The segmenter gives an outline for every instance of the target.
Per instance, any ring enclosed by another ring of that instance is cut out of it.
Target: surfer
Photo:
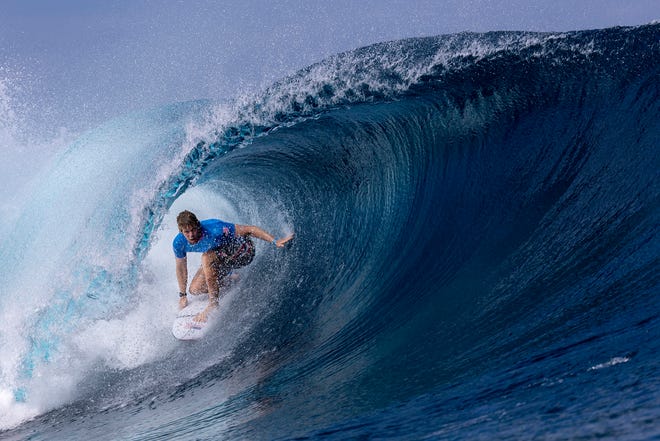
[[[190,293],[194,295],[208,293],[209,303],[207,307],[195,317],[195,321],[206,322],[208,314],[218,306],[219,290],[232,269],[243,267],[251,263],[255,254],[255,248],[251,238],[253,236],[273,244],[278,247],[282,247],[293,238],[293,233],[279,240],[257,226],[232,224],[218,219],[208,219],[200,222],[194,213],[186,210],[178,214],[177,223],[180,233],[176,235],[173,241],[173,248],[176,261],[176,273],[179,289],[179,309],[184,308],[187,304],[187,283],[188,279],[187,252],[202,252],[201,266],[191,281],[189,288]]]

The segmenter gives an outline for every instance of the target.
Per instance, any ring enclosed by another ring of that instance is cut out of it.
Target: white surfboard
[[[194,320],[194,317],[208,306],[208,295],[188,295],[188,305],[183,309],[179,311],[173,323],[172,330],[174,337],[180,340],[197,340],[203,337],[212,326],[216,313],[212,312],[208,314],[206,322],[199,322]]]

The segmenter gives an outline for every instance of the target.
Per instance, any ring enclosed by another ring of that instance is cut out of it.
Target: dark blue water
[[[143,148],[121,155],[119,169],[141,167],[144,175],[156,162],[169,171],[155,183],[132,177],[122,193],[145,195],[127,214],[112,197],[92,198],[91,205],[114,219],[92,217],[92,229],[106,235],[109,249],[126,254],[118,268],[102,261],[67,284],[60,297],[77,289],[85,293],[69,310],[48,306],[32,323],[12,389],[28,405],[42,393],[36,374],[59,378],[63,352],[75,346],[83,358],[91,356],[70,335],[88,328],[57,325],[55,338],[43,336],[44,321],[64,322],[74,315],[92,329],[109,316],[121,323],[131,323],[130,310],[120,303],[123,290],[144,290],[148,263],[160,250],[161,232],[177,208],[210,204],[223,215],[297,233],[292,246],[281,252],[264,246],[238,286],[221,326],[204,341],[188,346],[154,337],[158,355],[124,365],[101,358],[80,366],[66,395],[46,402],[32,419],[2,433],[5,439],[300,439],[660,439],[660,25],[558,34],[501,33],[463,34],[380,44],[333,57],[230,107],[229,116],[196,139],[175,128],[207,118],[211,103],[178,104],[141,116],[141,125],[113,122],[89,136],[94,140],[111,131],[111,144],[155,125]],[[167,335],[169,315],[143,324]],[[66,154],[76,156],[92,149],[85,139]]]

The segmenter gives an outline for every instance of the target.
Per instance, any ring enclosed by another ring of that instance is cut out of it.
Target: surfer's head
[[[201,238],[202,234],[201,224],[194,213],[184,210],[178,214],[177,219],[177,223],[179,230],[185,237],[189,243],[194,244],[198,242]]]

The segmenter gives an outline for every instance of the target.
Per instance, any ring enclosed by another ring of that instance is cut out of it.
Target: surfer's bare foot
[[[187,305],[187,297],[185,296],[181,297],[180,296],[179,303],[179,309],[182,309],[186,307]]]

